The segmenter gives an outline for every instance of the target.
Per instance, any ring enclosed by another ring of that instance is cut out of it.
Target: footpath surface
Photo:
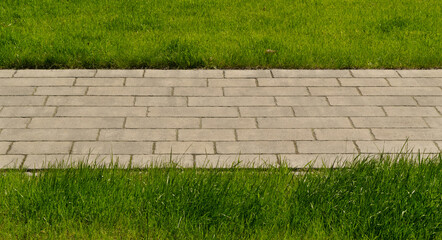
[[[226,166],[237,160],[239,155],[244,164],[278,163],[283,159],[292,167],[302,167],[311,160],[318,159],[317,164],[330,164],[337,158],[351,157],[357,154],[394,153],[399,151],[408,138],[408,148],[415,152],[438,153],[442,150],[442,70],[0,70],[0,168],[9,168],[21,165],[31,168],[39,168],[60,159],[79,159],[91,153],[93,160],[98,155],[108,163],[110,153],[123,164],[127,164],[131,158],[134,165],[148,164],[154,161],[169,161],[170,157],[184,166]]]

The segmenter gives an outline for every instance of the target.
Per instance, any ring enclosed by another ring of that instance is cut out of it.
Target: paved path
[[[287,161],[291,167],[301,167],[316,157],[330,163],[337,156],[348,156],[359,153],[397,152],[408,138],[409,148],[438,154],[442,148],[442,70],[239,70],[0,70],[0,167],[10,167],[24,160],[27,167],[39,167],[45,159],[50,162],[68,155],[79,157],[86,155],[92,148],[92,154],[108,155],[112,153],[126,163],[132,156],[134,163],[143,164],[156,159],[164,159],[171,153],[185,166],[200,166],[208,161],[214,164],[218,159],[223,164],[228,164],[237,159],[239,152],[245,163],[251,162],[256,164],[263,159],[273,164],[278,162],[277,155]]]

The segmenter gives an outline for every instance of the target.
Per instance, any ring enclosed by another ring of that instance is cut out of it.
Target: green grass
[[[55,168],[30,174],[23,171],[5,171],[0,173],[0,239],[138,239],[142,238],[157,239],[442,239],[442,154],[429,157],[413,157],[407,154],[399,154],[394,156],[384,155],[373,157],[360,158],[340,169],[307,169],[298,175],[286,167],[265,169],[182,169],[176,166],[165,168],[151,168],[143,171],[135,169],[125,169],[109,166],[80,165],[63,169]]]
[[[334,68],[440,68],[442,64],[441,12],[442,2],[437,0],[252,0],[68,0],[1,0],[0,5],[0,68]],[[277,52],[266,53],[267,48]]]

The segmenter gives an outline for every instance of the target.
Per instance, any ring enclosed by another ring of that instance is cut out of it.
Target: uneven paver
[[[238,159],[242,160],[240,167],[256,167],[262,164],[274,165],[285,164],[290,167],[299,168],[310,164],[319,167],[323,164],[330,167],[337,159],[351,159],[358,154],[395,153],[404,149],[417,153],[440,153],[442,149],[442,70],[232,70],[94,70],[72,69],[68,70],[0,70],[0,168],[20,167],[41,168],[48,163],[56,163],[63,159],[69,159],[74,162],[87,158],[105,163],[118,159],[120,166],[127,166],[129,162],[136,166],[176,162],[185,167],[227,167],[237,164]]]

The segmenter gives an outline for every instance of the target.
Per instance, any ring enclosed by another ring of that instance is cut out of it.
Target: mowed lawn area
[[[0,68],[334,68],[440,68],[442,64],[442,2],[438,0],[262,0],[50,0],[1,0],[0,5]]]

